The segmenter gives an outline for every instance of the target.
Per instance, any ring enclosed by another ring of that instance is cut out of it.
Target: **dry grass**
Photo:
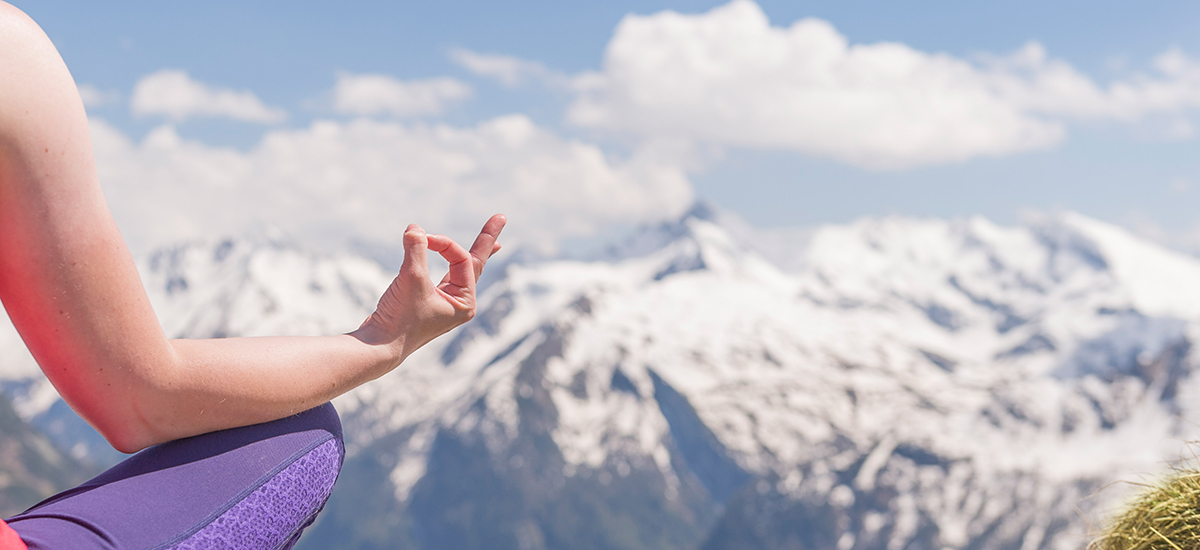
[[[1161,482],[1147,487],[1120,515],[1113,519],[1103,535],[1088,546],[1088,550],[1200,550],[1200,470],[1190,468],[1184,469],[1180,468]]]

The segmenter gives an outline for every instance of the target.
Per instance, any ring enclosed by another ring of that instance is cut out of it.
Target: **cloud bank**
[[[658,220],[680,213],[694,198],[688,175],[719,161],[721,148],[792,150],[872,169],[897,170],[1054,147],[1076,121],[1137,122],[1151,116],[1171,118],[1183,136],[1191,131],[1186,116],[1200,104],[1200,65],[1176,49],[1155,58],[1154,75],[1134,75],[1102,86],[1034,42],[1007,55],[980,55],[970,59],[920,51],[899,43],[852,44],[826,21],[805,18],[785,27],[774,26],[751,0],[738,0],[696,16],[672,12],[626,17],[615,30],[600,70],[569,77],[533,60],[453,49],[451,59],[474,74],[514,87],[531,82],[571,94],[566,120],[637,144],[632,155],[613,156],[596,144],[565,138],[519,114],[493,118],[468,127],[405,119],[438,114],[475,93],[469,85],[449,77],[403,80],[380,74],[339,74],[331,95],[336,112],[381,120],[317,121],[305,128],[273,129],[247,152],[182,139],[169,124],[136,142],[100,119],[92,120],[98,167],[117,219],[136,248],[191,238],[235,235],[270,224],[306,243],[336,249],[352,239],[394,243],[412,220],[458,238],[469,238],[488,215],[501,210],[513,219],[505,241],[552,251],[567,238],[592,236],[616,225]],[[198,116],[219,116],[264,123],[283,121],[286,111],[264,105],[255,95],[197,82],[180,70],[163,70],[141,79],[129,102],[135,115],[160,115],[175,122]],[[91,105],[106,101],[96,89],[80,87]]]
[[[181,138],[170,126],[162,126],[137,143],[100,119],[91,122],[99,173],[117,221],[135,249],[188,239],[241,234],[269,223],[303,243],[337,249],[353,238],[396,244],[410,221],[458,238],[471,238],[490,213],[505,212],[513,220],[505,235],[508,245],[530,245],[551,253],[564,238],[590,236],[613,225],[655,220],[681,212],[694,200],[685,172],[647,151],[625,159],[610,158],[594,145],[564,139],[518,115],[508,115],[467,127],[361,119],[346,122],[318,121],[307,128],[269,131],[257,146],[247,152],[213,147]]]
[[[175,121],[181,121],[195,117],[218,117],[250,122],[269,124],[283,122],[288,116],[283,109],[266,106],[254,93],[247,91],[239,91],[211,86],[193,79],[185,71],[164,69],[141,78],[135,85],[130,103],[132,113],[138,116],[161,115]]]
[[[471,96],[472,91],[469,86],[455,79],[446,77],[407,81],[402,81],[383,74],[340,74],[334,89],[334,107],[340,113],[356,115],[367,115],[388,114],[398,117],[439,114],[450,104],[461,101]]]
[[[944,54],[923,52],[899,43],[851,44],[829,22],[804,18],[787,27],[772,26],[760,8],[750,0],[736,0],[703,14],[685,15],[669,11],[647,16],[630,15],[622,20],[608,45],[601,70],[574,79],[579,96],[569,109],[568,119],[578,125],[634,135],[686,139],[724,146],[799,151],[873,169],[902,169],[916,166],[958,162],[982,156],[1000,156],[1054,146],[1065,137],[1067,120],[1138,120],[1152,113],[1177,113],[1200,105],[1200,66],[1179,52],[1167,52],[1156,61],[1158,76],[1137,76],[1102,87],[1063,61],[1049,59],[1042,47],[1034,42],[1011,55],[986,57],[974,62]]]

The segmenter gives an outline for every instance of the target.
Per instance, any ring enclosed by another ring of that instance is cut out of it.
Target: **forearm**
[[[294,414],[328,401],[395,368],[401,360],[400,348],[394,344],[371,343],[363,334],[352,334],[321,337],[268,337],[207,340],[171,340],[173,354],[171,365],[148,365],[138,378],[139,386],[127,396],[134,401],[141,433],[131,434],[127,446],[134,448],[220,429],[263,422]]]

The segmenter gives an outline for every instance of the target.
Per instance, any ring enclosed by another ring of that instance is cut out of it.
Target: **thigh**
[[[32,550],[180,548],[287,548],[315,517],[330,494],[344,455],[340,424],[332,405],[326,404],[304,413],[272,422],[206,434],[151,447],[76,488],[48,499],[7,521]]]

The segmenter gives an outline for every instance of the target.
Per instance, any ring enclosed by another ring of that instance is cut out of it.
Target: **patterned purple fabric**
[[[139,453],[80,486],[54,496],[7,521],[31,550],[220,549],[290,549],[299,538],[300,531],[311,523],[328,498],[341,465],[343,453],[341,425],[333,406],[326,404],[294,416],[267,423],[211,433],[158,445]]]
[[[328,499],[338,474],[340,459],[340,443],[332,439],[314,449],[280,472],[256,490],[190,537],[170,548],[179,550],[237,549],[254,550],[273,550],[284,547],[284,543],[292,542],[285,547],[290,548],[301,528],[308,525]]]

